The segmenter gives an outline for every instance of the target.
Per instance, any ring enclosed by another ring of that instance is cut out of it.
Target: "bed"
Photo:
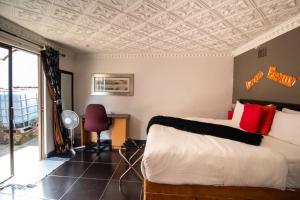
[[[277,139],[270,136],[265,137],[260,146],[247,145],[236,141],[222,139],[211,136],[194,134],[188,134],[170,127],[166,127],[159,125],[154,125],[151,129],[148,135],[147,142],[141,167],[144,178],[144,200],[161,199],[254,199],[300,199],[300,146],[294,145]],[[284,107],[296,110],[300,110],[300,105],[271,102],[247,100],[239,100],[243,103],[254,103],[263,105],[272,104],[276,105],[279,110]],[[190,120],[221,124],[238,128],[237,125],[229,120],[219,120],[200,118],[190,118]],[[263,173],[263,177],[258,175]]]

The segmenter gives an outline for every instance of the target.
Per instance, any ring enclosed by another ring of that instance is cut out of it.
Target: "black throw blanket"
[[[179,118],[163,116],[154,116],[149,122],[147,128],[147,133],[152,125],[157,124],[171,127],[184,131],[200,134],[209,135],[222,138],[233,140],[249,144],[258,146],[261,142],[263,137],[262,135],[258,134],[249,133],[239,129],[223,125],[202,122],[183,119]]]

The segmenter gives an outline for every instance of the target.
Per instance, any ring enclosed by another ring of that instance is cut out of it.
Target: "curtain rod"
[[[19,36],[15,34],[4,30],[0,28],[0,31],[15,37],[23,40],[30,43],[35,45],[39,47],[43,50],[45,49],[45,45],[42,45],[35,42],[29,40],[25,38]],[[62,56],[62,57],[66,57],[66,55],[64,54],[60,53],[58,54]]]

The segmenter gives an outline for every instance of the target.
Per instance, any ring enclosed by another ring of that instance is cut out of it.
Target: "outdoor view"
[[[27,159],[29,154],[32,159],[39,160],[38,135],[38,56],[34,54],[21,50],[13,49],[13,63],[12,72],[13,76],[12,80],[13,84],[13,126],[15,161],[22,159]],[[3,177],[10,173],[10,164],[9,125],[8,88],[8,50],[6,49],[0,48],[0,164],[2,169],[9,170],[6,172],[0,172],[0,183]]]

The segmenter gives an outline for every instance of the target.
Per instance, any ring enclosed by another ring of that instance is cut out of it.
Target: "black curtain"
[[[61,81],[59,67],[59,52],[50,47],[46,47],[46,50],[41,51],[41,58],[45,75],[46,77],[48,90],[52,101],[52,117],[53,135],[54,139],[55,149],[57,153],[61,153],[65,152],[66,148],[65,149],[68,138],[68,136],[63,126],[61,119],[62,108],[61,99]]]

